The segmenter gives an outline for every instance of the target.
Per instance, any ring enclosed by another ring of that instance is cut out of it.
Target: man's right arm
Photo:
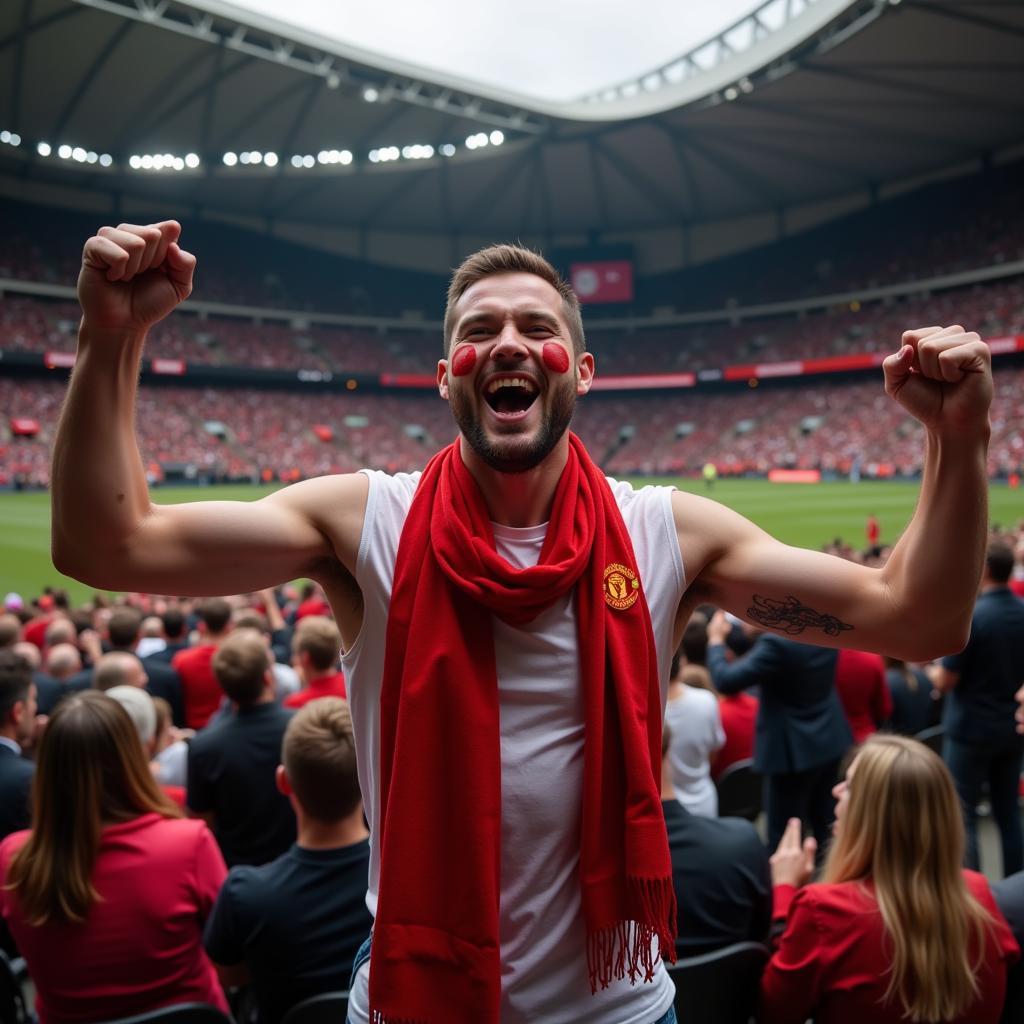
[[[368,485],[363,475],[320,478],[294,485],[256,502],[205,502],[160,506],[151,501],[134,429],[134,406],[142,349],[148,329],[190,295],[195,258],[177,246],[181,226],[172,221],[156,225],[103,228],[86,243],[78,289],[83,312],[76,365],[56,436],[52,472],[52,552],[56,568],[98,588],[207,595],[252,591],[300,576],[317,574],[318,567],[337,558],[351,573],[360,535]]]

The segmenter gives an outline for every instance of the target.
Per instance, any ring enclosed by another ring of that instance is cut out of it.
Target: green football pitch
[[[773,484],[763,480],[719,480],[709,495],[747,516],[775,536],[794,545],[816,548],[839,536],[855,547],[864,547],[867,516],[874,514],[881,524],[883,542],[895,541],[909,519],[917,496],[917,484],[881,482],[798,484]],[[76,602],[90,596],[92,589],[57,574],[49,557],[49,495],[45,493],[0,493],[0,596],[12,590],[26,597],[38,594],[45,585],[66,586]],[[225,486],[213,488],[167,488],[154,491],[155,500],[161,503],[215,499],[253,500],[269,492],[269,487]],[[1024,492],[996,484],[991,488],[990,515],[993,523],[1014,524],[1024,517]],[[643,482],[671,483],[699,493],[708,493],[702,481],[665,480]]]

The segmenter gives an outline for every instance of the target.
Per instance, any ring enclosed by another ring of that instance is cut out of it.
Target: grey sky
[[[548,100],[570,100],[666,63],[759,6],[754,0],[557,0],[379,0],[376,4],[320,0],[234,0],[237,5],[368,50]]]

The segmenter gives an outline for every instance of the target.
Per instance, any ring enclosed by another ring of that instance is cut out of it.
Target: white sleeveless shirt
[[[500,719],[502,810],[500,902],[501,1024],[578,1024],[652,1024],[669,1011],[675,988],[660,962],[653,983],[631,985],[627,977],[592,995],[587,974],[585,935],[578,875],[584,734],[575,610],[571,592],[522,629],[493,618]],[[367,906],[376,912],[380,857],[376,824],[379,814],[379,704],[388,611],[399,539],[420,475],[365,470],[370,486],[355,575],[365,603],[361,633],[342,659],[353,718],[360,785],[372,835]],[[639,575],[651,613],[663,704],[666,699],[673,647],[673,624],[686,584],[671,507],[671,488],[634,488],[628,483],[608,480],[634,546]],[[547,524],[520,529],[494,525],[497,551],[512,564],[525,568],[538,562]],[[355,1024],[368,1024],[368,963],[359,970],[350,998],[348,1015]]]

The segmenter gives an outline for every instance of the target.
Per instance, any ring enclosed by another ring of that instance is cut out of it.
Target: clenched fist
[[[923,328],[903,333],[901,349],[883,361],[886,391],[928,429],[937,433],[966,435],[983,434],[988,430],[988,413],[993,393],[990,349],[976,334],[956,325],[943,328],[938,327]]]
[[[178,245],[182,227],[175,220],[142,226],[124,223],[115,228],[104,226],[86,242],[78,285],[78,297],[83,310],[84,324],[93,329],[144,331],[167,315],[191,293],[196,258]]]

